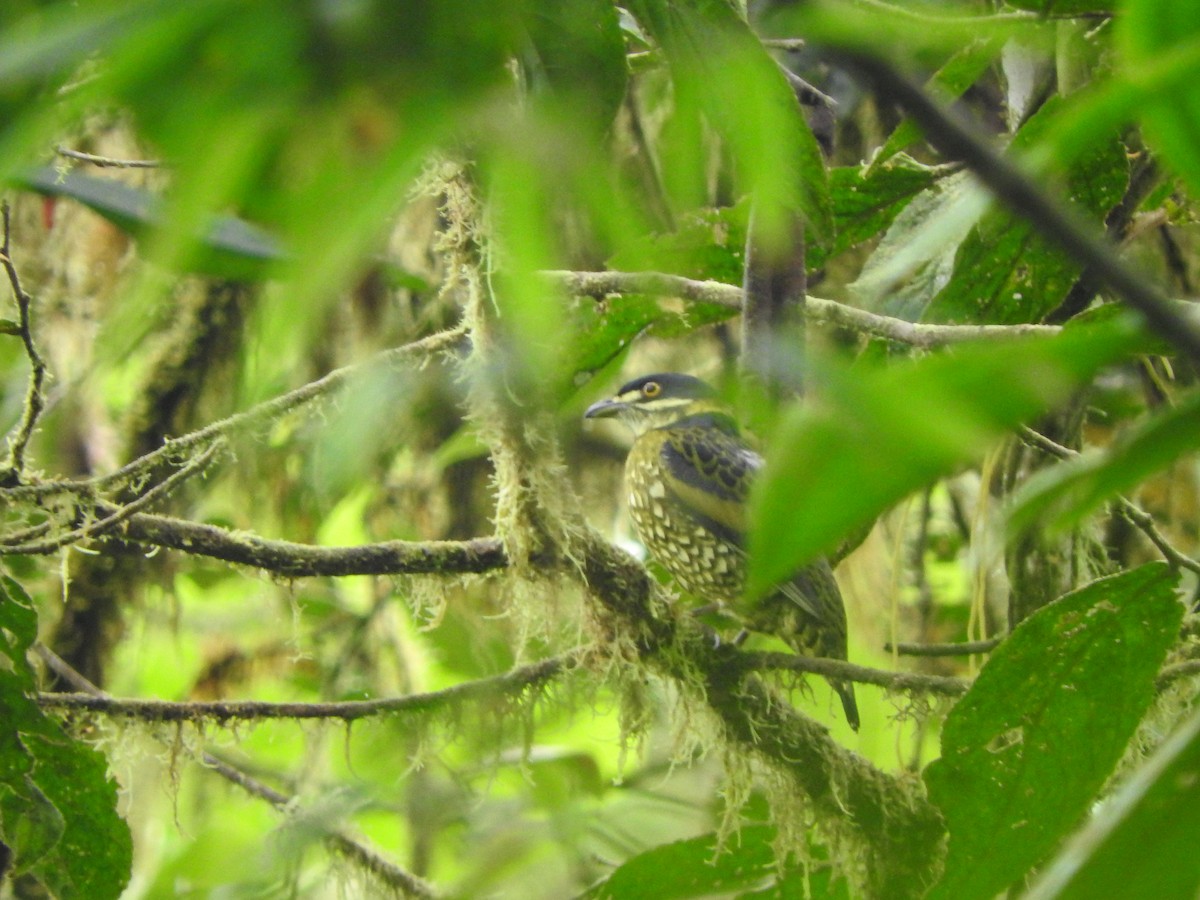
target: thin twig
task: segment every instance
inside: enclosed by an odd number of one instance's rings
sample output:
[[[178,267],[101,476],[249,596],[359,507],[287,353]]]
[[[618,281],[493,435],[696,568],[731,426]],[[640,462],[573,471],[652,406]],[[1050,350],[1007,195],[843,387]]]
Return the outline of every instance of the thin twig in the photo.
[[[3,240],[0,246],[0,263],[5,269],[18,309],[18,331],[31,368],[20,422],[15,433],[8,438],[9,455],[4,468],[0,470],[0,485],[16,484],[22,479],[27,448],[44,405],[43,387],[47,371],[45,363],[36,347],[31,318],[31,297],[23,290],[11,251],[11,209],[5,201],[0,207],[3,221]]]
[[[391,888],[409,896],[429,900],[439,895],[433,886],[389,861],[377,852],[335,828],[328,828],[323,835],[325,842],[338,853],[352,860]],[[208,752],[201,752],[200,757],[203,766],[243,789],[253,796],[264,800],[281,812],[295,815],[296,799],[279,792],[229,763]],[[92,683],[46,646],[37,643],[34,650],[50,669],[81,692],[77,695],[95,701],[115,699]]]
[[[1072,210],[1056,202],[1030,178],[978,136],[978,128],[974,130],[945,111],[923,89],[888,62],[856,49],[842,48],[832,54],[877,95],[905,110],[921,127],[928,141],[947,158],[964,162],[997,198],[1067,253],[1129,305],[1140,312],[1151,329],[1194,361],[1200,364],[1200,332],[1153,284],[1142,278],[1122,261],[1115,245],[1096,234],[1096,228]]]
[[[417,358],[426,358],[451,349],[465,337],[465,328],[459,326],[382,352],[367,360],[337,369],[314,381],[190,433],[166,440],[161,447],[130,462],[114,472],[86,480],[59,480],[0,489],[0,496],[15,499],[45,496],[60,493],[103,491],[132,479],[142,472],[172,458],[210,443],[217,438],[277,417],[333,391],[361,372],[376,365],[394,365]]]
[[[1156,686],[1159,691],[1164,690],[1175,682],[1183,678],[1200,675],[1200,660],[1188,660],[1164,667],[1159,673],[1156,680]]]
[[[984,640],[963,642],[929,643],[898,642],[894,644],[888,643],[884,645],[885,651],[910,656],[933,657],[962,656],[987,653],[995,649],[1001,642],[1003,638],[997,637]]]
[[[574,665],[575,657],[567,655],[524,666],[502,675],[479,679],[439,691],[363,701],[327,702],[205,701],[173,701],[139,698],[125,698],[89,693],[40,693],[38,703],[46,709],[76,710],[164,723],[188,722],[193,723],[285,719],[332,719],[350,722],[362,719],[409,712],[428,713],[458,704],[488,700],[503,696],[517,696],[530,689],[543,685]]]
[[[1141,531],[1172,567],[1185,569],[1200,574],[1200,562],[1176,549],[1159,529],[1152,515],[1123,495],[1118,494],[1110,499],[1117,512]],[[1026,426],[1020,426],[1019,435],[1026,443],[1062,460],[1074,459],[1080,455],[1077,451],[1062,445]]]
[[[800,656],[784,652],[762,652],[740,651],[734,658],[737,667],[747,670],[787,670],[818,674],[827,678],[874,685],[893,691],[919,692],[950,696],[961,696],[969,690],[972,681],[962,678],[887,671],[870,668],[835,659]]]
[[[112,512],[100,519],[45,541],[11,544],[0,538],[0,552],[7,554],[18,554],[35,555],[51,553],[64,546],[104,534],[129,519],[141,510],[170,494],[180,483],[205,470],[225,441],[219,439],[185,465],[135,499],[117,507]]]
[[[88,163],[100,167],[125,168],[159,168],[164,164],[158,160],[122,159],[106,157],[58,146],[55,151],[59,156]]]
[[[808,295],[803,313],[808,320],[827,324],[923,349],[976,340],[1006,340],[1031,335],[1055,335],[1061,330],[1058,326],[1031,324],[1009,325],[948,325],[915,323],[873,313],[830,300]],[[692,302],[709,303],[741,311],[742,292],[739,287],[715,281],[703,281],[656,272],[586,272],[551,270],[541,273],[557,288],[571,295],[600,297],[616,294],[644,294],[675,297]]]

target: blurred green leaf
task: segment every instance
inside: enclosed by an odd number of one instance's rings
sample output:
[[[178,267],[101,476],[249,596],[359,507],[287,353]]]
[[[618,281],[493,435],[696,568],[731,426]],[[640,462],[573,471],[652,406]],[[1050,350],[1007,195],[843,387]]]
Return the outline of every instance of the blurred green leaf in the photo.
[[[967,347],[887,368],[824,372],[820,409],[793,409],[785,414],[768,449],[768,463],[753,492],[747,594],[757,596],[910,493],[982,456],[1008,430],[1060,401],[1104,365],[1121,357],[1136,341],[1137,328],[1125,320],[1073,331],[1048,339],[1018,340]]]
[[[1131,0],[1122,5],[1122,14],[1117,21],[1116,41],[1121,52],[1124,73],[1135,83],[1146,66],[1178,49],[1200,45],[1200,0]],[[1147,138],[1185,179],[1194,193],[1200,192],[1200,95],[1194,88],[1200,66],[1192,66],[1191,89],[1144,95],[1138,113],[1145,125]]]
[[[958,250],[952,277],[927,307],[921,319],[932,322],[985,322],[1008,324],[1039,321],[1060,304],[1082,270],[1074,260],[1039,235],[1032,223],[999,207],[985,214]],[[1099,140],[1070,167],[1065,189],[1068,199],[1094,219],[1101,219],[1120,201],[1128,182],[1128,161],[1126,149],[1115,131],[1104,140]],[[1012,150],[1019,154],[1038,144],[1055,121],[1059,105],[1053,99],[1027,121],[1013,142]]]
[[[1195,839],[1200,830],[1200,711],[1195,711],[1137,770],[1119,790],[1063,848],[1022,900],[1088,900],[1093,897],[1117,900],[1190,900],[1200,894],[1200,855],[1195,853]]]
[[[693,104],[702,110],[731,151],[742,179],[741,189],[755,197],[757,220],[771,240],[785,240],[791,215],[798,210],[806,219],[816,242],[828,241],[832,235],[832,219],[824,161],[818,145],[802,115],[799,104],[782,71],[731,5],[723,0],[705,0],[692,4],[673,3],[668,0],[636,0],[626,5],[667,56],[676,93],[684,105]]]
[[[133,237],[147,238],[163,227],[163,201],[158,194],[110,179],[60,171],[52,167],[41,167],[20,172],[11,179],[13,185],[50,197],[71,199],[87,207]],[[208,226],[198,240],[200,253],[186,262],[188,271],[216,277],[244,280],[260,280],[270,275],[268,264],[284,260],[286,255],[278,240],[266,231],[242,219],[226,215],[212,216]],[[387,261],[380,260],[381,273],[391,285],[417,290],[428,288],[425,280]]]
[[[606,262],[609,268],[628,271],[648,270],[668,273],[701,280],[714,280],[732,284],[740,283],[744,267],[744,254],[749,213],[749,202],[744,200],[731,207],[691,210],[681,215],[674,231],[663,234],[638,235],[628,241]]]
[[[597,139],[603,138],[624,98],[627,72],[624,40],[616,6],[609,0],[536,0],[529,13],[532,51],[526,65],[535,88],[543,82],[554,100],[570,111],[572,123],[584,127]]]
[[[33,698],[36,679],[25,655],[36,639],[37,618],[28,597],[17,581],[0,576],[0,652],[5,658],[0,666],[0,839],[13,850],[15,872],[30,871],[58,897],[116,898],[129,880],[132,861],[131,838],[128,827],[116,812],[116,787],[107,774],[107,764],[103,755],[68,736],[54,720],[47,717]]]
[[[1147,478],[1200,447],[1200,394],[1193,393],[1177,405],[1161,411],[1104,450],[1094,450],[1040,471],[1020,488],[1013,498],[1010,519],[1013,530],[1020,531],[1033,527],[1066,528],[1121,492],[1130,491]]]
[[[980,78],[999,54],[1000,44],[993,40],[977,40],[958,50],[929,78],[925,85],[926,90],[944,102],[957,99]],[[871,160],[870,169],[882,165],[923,137],[920,127],[911,119],[903,119]]]
[[[945,817],[950,836],[945,874],[929,897],[965,900],[996,897],[1048,854],[1083,817],[1123,753],[1137,725],[1155,695],[1155,676],[1177,634],[1184,608],[1174,593],[1178,575],[1162,563],[1154,563],[1097,581],[1055,601],[1020,624],[992,655],[970,690],[949,714],[942,732],[942,756],[924,771],[930,795]]]

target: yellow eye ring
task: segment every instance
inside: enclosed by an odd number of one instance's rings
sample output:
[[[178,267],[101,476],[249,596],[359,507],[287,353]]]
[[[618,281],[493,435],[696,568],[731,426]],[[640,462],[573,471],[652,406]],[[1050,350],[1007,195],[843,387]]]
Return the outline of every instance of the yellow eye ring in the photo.
[[[642,386],[642,391],[644,397],[651,398],[657,397],[660,394],[662,389],[660,383],[651,381]]]

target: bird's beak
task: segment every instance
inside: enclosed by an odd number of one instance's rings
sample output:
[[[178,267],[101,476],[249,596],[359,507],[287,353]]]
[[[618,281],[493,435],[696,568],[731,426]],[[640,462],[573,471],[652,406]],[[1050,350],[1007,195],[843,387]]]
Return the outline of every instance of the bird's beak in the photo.
[[[606,399],[597,402],[588,407],[584,414],[584,418],[597,418],[614,417],[627,408],[627,404],[614,399]]]

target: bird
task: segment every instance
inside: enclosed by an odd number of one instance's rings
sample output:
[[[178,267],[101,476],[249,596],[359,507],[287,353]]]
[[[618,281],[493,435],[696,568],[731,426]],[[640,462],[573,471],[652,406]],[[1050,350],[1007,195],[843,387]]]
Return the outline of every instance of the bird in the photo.
[[[644,548],[687,592],[703,600],[741,611],[750,630],[780,637],[799,655],[847,659],[847,630],[844,603],[829,562],[824,557],[806,565],[746,609],[743,594],[746,569],[746,507],[752,483],[765,462],[743,437],[736,420],[710,384],[688,374],[670,372],[646,375],[625,383],[613,397],[593,403],[584,413],[584,419],[615,418],[632,430],[634,439],[626,460],[624,481],[631,521]],[[857,732],[860,722],[853,686],[848,682],[831,680],[850,726]]]

